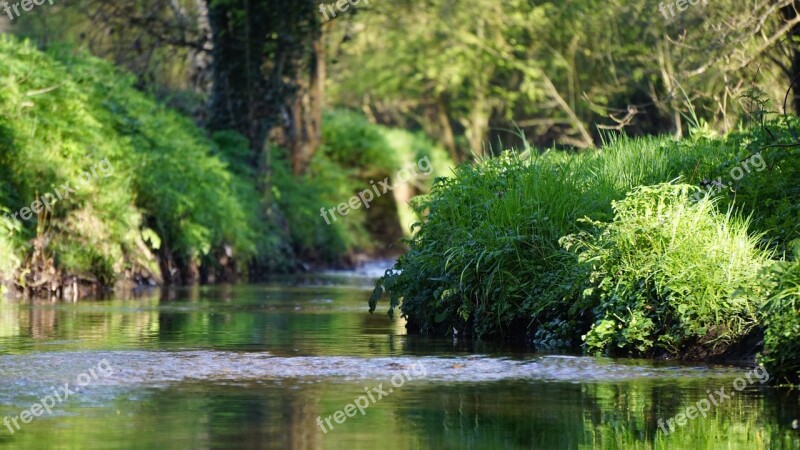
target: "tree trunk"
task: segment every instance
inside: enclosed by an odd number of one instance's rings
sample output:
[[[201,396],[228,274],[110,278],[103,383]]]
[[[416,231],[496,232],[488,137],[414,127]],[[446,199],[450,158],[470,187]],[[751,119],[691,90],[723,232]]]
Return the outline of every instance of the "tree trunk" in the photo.
[[[292,106],[292,122],[289,126],[289,138],[292,148],[292,164],[295,175],[299,175],[305,172],[314,153],[322,143],[322,112],[324,105],[324,85],[326,77],[326,56],[324,36],[322,32],[318,32],[313,38],[308,65],[309,74],[306,82],[301,74],[298,81],[298,92]]]
[[[482,157],[484,154],[485,140],[488,134],[491,109],[488,103],[488,99],[483,90],[478,90],[468,117],[461,120],[473,157]]]
[[[296,175],[302,173],[321,142],[321,128],[325,75],[325,49],[318,11],[310,0],[230,0],[226,2],[210,2],[209,19],[213,37],[212,64],[213,86],[211,92],[209,126],[212,130],[233,129],[248,138],[251,146],[253,167],[263,169],[263,154],[268,136],[291,151],[291,164]]]
[[[270,6],[267,0],[233,0],[229,2],[209,2],[209,21],[213,35],[212,68],[213,84],[210,97],[209,129],[216,130],[232,129],[239,132],[249,139],[252,151],[251,164],[256,168],[270,122],[272,112],[267,101],[267,85],[262,68],[270,22]]]
[[[793,26],[788,34],[788,40],[791,50],[791,64],[790,73],[788,74],[791,85],[792,99],[791,104],[795,114],[800,116],[800,23]],[[793,4],[782,8],[782,12],[785,19],[789,21],[796,19],[800,8],[800,0],[795,0]]]
[[[440,97],[435,108],[437,116],[440,133],[438,133],[441,141],[455,163],[458,163],[462,161],[458,152],[453,131],[447,109],[445,101]]]

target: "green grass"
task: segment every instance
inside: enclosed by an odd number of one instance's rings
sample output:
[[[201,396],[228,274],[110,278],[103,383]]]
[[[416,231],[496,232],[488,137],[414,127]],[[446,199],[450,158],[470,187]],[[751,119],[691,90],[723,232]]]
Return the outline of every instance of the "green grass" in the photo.
[[[695,202],[693,194],[700,189],[690,185],[666,183],[649,187],[638,187],[622,201],[614,202],[615,217],[612,223],[592,222],[593,231],[563,238],[562,243],[579,254],[579,266],[584,270],[580,300],[572,309],[592,314],[595,320],[585,338],[587,351],[641,355],[663,354],[688,355],[697,358],[719,354],[751,332],[757,324],[757,312],[766,291],[758,288],[760,272],[766,263],[768,254],[758,249],[759,236],[749,236],[747,222],[730,213],[720,214],[713,198],[706,196]]]
[[[765,149],[766,170],[747,174],[710,198],[696,202],[689,191],[713,179],[729,180],[730,169],[768,143],[769,134],[762,129],[737,133],[725,139],[694,138],[677,142],[665,137],[617,140],[601,150],[575,154],[551,151],[530,156],[509,153],[474,164],[460,166],[452,177],[438,181],[430,195],[415,200],[419,221],[416,234],[409,240],[410,250],[378,284],[370,303],[373,311],[384,292],[390,293],[389,314],[399,307],[411,331],[443,335],[457,332],[484,338],[525,338],[545,347],[583,345],[587,350],[644,355],[668,353],[699,357],[718,354],[752,330],[758,321],[758,311],[768,295],[758,271],[772,251],[780,256],[786,243],[798,238],[797,232],[781,230],[781,239],[772,239],[778,224],[789,222],[798,209],[798,196],[780,197],[776,191],[797,168],[796,159]],[[770,124],[782,140],[790,136],[785,122]]]

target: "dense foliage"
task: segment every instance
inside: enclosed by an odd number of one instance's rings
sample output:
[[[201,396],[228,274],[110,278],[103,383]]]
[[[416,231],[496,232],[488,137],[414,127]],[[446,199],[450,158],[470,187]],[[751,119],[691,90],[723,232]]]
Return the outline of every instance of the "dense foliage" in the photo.
[[[790,380],[796,372],[796,249],[800,235],[800,200],[797,120],[783,118],[764,124],[766,101],[787,98],[783,109],[800,111],[800,0],[715,1],[668,12],[648,0],[512,0],[363,2],[330,21],[309,1],[82,0],[40,9],[13,22],[14,32],[33,38],[48,55],[6,38],[0,47],[0,212],[16,213],[49,190],[75,180],[102,161],[114,169],[30,221],[2,223],[0,272],[22,285],[51,268],[109,285],[122,275],[176,282],[288,271],[305,262],[336,263],[387,250],[380,247],[407,234],[409,221],[419,221],[408,252],[379,284],[371,307],[387,289],[414,331],[492,336],[527,336],[544,347],[584,344],[589,351],[646,355],[715,355],[765,325],[764,362]],[[324,215],[373,183],[389,178],[394,192],[336,219]],[[401,169],[424,158],[435,168],[430,176],[401,179]],[[458,167],[450,178],[437,179],[433,193],[405,203],[428,189],[434,177],[449,174],[449,161],[480,160]],[[742,131],[741,106],[758,119],[754,130]],[[126,73],[70,47],[75,46],[132,71]],[[524,152],[499,154],[511,144],[525,145]],[[541,154],[527,147],[527,141],[554,149]],[[661,137],[622,139],[620,135]]]
[[[772,375],[775,381],[781,382],[800,383],[800,325],[800,261],[796,252],[794,261],[782,261],[774,262],[765,274],[766,280],[773,294],[768,300],[763,313],[763,322],[766,329],[764,340],[764,350],[759,361],[764,364]]]
[[[780,189],[800,166],[793,147],[770,148],[770,144],[790,140],[797,120],[781,120],[722,139],[710,139],[699,134],[682,142],[664,138],[621,139],[598,151],[571,155],[557,152],[525,156],[510,154],[459,167],[452,178],[438,181],[431,194],[418,200],[419,230],[409,242],[410,250],[380,282],[371,300],[373,309],[384,291],[390,294],[390,314],[398,305],[412,330],[437,334],[465,333],[480,336],[532,337],[542,347],[555,347],[585,344],[587,349],[615,354],[705,356],[720,354],[754,330],[764,317],[759,314],[767,298],[796,295],[785,289],[765,286],[763,272],[771,257],[781,258],[786,244],[800,237],[793,229],[773,229],[769,225],[787,222],[798,213],[798,197]],[[775,352],[792,359],[799,357],[776,337],[768,331]],[[796,324],[789,312],[780,327]],[[785,312],[795,306],[779,302]]]
[[[328,227],[320,217],[320,206],[330,207],[346,200],[373,180],[389,176],[416,158],[428,156],[441,172],[448,164],[444,152],[416,133],[382,128],[351,112],[338,110],[326,116],[324,129],[326,144],[314,157],[311,170],[302,178],[294,177],[285,149],[272,148],[268,173],[260,175],[249,163],[249,141],[231,130],[207,134],[192,121],[134,88],[134,78],[101,60],[72,52],[45,53],[7,36],[0,39],[0,55],[5,63],[0,71],[0,211],[12,215],[66,182],[77,192],[53,205],[52,211],[26,221],[1,220],[0,273],[24,285],[25,274],[51,267],[63,274],[76,274],[109,286],[123,277],[180,282],[246,273],[251,260],[255,269],[289,271],[301,258],[312,261],[337,262],[349,254],[374,248],[382,230],[372,230],[362,210]],[[399,203],[390,197],[380,212],[398,214]],[[98,177],[83,183],[80,174],[94,170]],[[107,159],[108,171],[98,172],[97,164]],[[259,192],[260,186],[270,186],[266,197]]]
[[[52,260],[59,269],[95,277],[105,284],[113,283],[115,276],[127,270],[144,270],[159,279],[154,251],[162,252],[166,259],[200,263],[202,258],[227,244],[244,259],[253,254],[255,235],[249,211],[256,209],[254,190],[232,175],[223,161],[213,153],[217,147],[190,120],[164,107],[132,88],[133,79],[115,70],[110,64],[90,57],[48,56],[30,46],[5,37],[0,40],[0,51],[4,64],[0,71],[0,127],[2,134],[3,183],[0,200],[7,210],[17,211],[64,182],[80,187],[75,194],[55,203],[51,214],[42,214],[35,220],[23,222],[4,233],[15,245],[7,250],[21,262],[35,253],[25,249],[36,236],[43,245],[41,256]],[[105,158],[114,169],[85,184],[80,175]]]
[[[687,355],[693,346],[707,346],[712,354],[715,348],[725,348],[746,336],[756,326],[759,301],[764,292],[753,292],[766,258],[757,248],[758,239],[748,235],[747,223],[732,215],[718,212],[714,201],[708,196],[695,201],[691,193],[700,189],[689,185],[662,184],[637,188],[622,201],[612,202],[616,217],[611,223],[593,222],[594,232],[565,237],[562,241],[568,249],[574,249],[580,254],[579,263],[585,271],[578,308],[590,311],[595,320],[585,338],[587,350],[649,354],[654,350]]]
[[[588,148],[600,142],[601,126],[624,130],[630,135],[670,133],[686,136],[694,122],[704,122],[710,130],[722,133],[734,132],[741,96],[754,85],[761,87],[773,101],[781,100],[799,66],[791,64],[796,51],[797,17],[792,14],[792,0],[748,1],[721,0],[696,4],[670,14],[660,3],[647,0],[546,0],[534,2],[523,0],[453,2],[449,0],[376,2],[347,17],[332,32],[337,64],[330,69],[331,96],[337,103],[374,110],[374,114],[390,122],[419,124],[463,161],[472,153],[489,154],[488,142],[518,142],[512,130],[520,127],[536,146],[564,145]]]

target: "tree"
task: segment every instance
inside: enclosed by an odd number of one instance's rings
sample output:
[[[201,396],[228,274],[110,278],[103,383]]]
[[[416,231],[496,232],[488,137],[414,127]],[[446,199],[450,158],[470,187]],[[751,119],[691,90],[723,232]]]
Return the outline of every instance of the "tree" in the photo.
[[[479,155],[501,136],[506,147],[511,136],[506,130],[519,128],[536,145],[562,144],[583,149],[601,141],[599,129],[623,131],[633,135],[671,132],[679,137],[695,126],[721,132],[731,131],[742,117],[741,98],[756,80],[775,102],[782,101],[787,79],[793,79],[798,70],[794,65],[798,20],[795,0],[741,2],[724,0],[661,13],[657,4],[644,0],[566,0],[537,2],[480,0],[468,3],[445,0],[410,0],[359,8],[357,15],[350,15],[336,32],[331,71],[332,102],[363,109],[377,122],[424,128],[462,160],[471,153]]]
[[[309,0],[140,0],[121,2],[110,0],[82,0],[59,15],[31,15],[24,24],[25,32],[46,46],[56,42],[76,42],[87,47],[92,53],[112,60],[137,75],[140,88],[155,91],[186,112],[192,113],[211,130],[235,130],[248,138],[251,148],[250,165],[263,170],[263,154],[269,138],[290,149],[295,173],[303,172],[321,140],[321,123],[325,75],[325,51],[319,12],[315,3]],[[181,102],[175,99],[176,91],[186,91],[209,101]]]
[[[319,15],[312,1],[222,0],[212,2],[209,11],[213,46],[209,125],[211,129],[234,129],[250,139],[254,166],[262,166],[262,155],[271,132],[276,142],[290,148],[295,172],[301,174],[321,141],[321,108],[324,94],[325,58]]]
[[[791,61],[790,65],[783,64],[780,59],[774,59],[775,63],[781,68],[790,81],[790,88],[793,94],[793,99],[792,104],[795,114],[800,115],[800,22],[797,21],[800,14],[800,1],[795,0],[781,8],[782,13],[789,26],[786,39],[779,44],[779,48],[789,55],[786,59]]]

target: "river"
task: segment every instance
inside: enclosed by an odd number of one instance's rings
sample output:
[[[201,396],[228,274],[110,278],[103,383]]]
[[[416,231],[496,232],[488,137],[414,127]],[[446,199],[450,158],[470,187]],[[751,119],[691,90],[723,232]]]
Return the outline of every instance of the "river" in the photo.
[[[457,340],[407,336],[401,319],[386,317],[384,304],[371,316],[366,304],[377,270],[348,273],[328,273],[287,278],[267,284],[199,287],[144,292],[101,301],[65,302],[0,299],[0,417],[6,418],[0,429],[0,449],[371,449],[562,449],[670,448],[685,449],[735,449],[800,448],[800,434],[792,426],[800,411],[798,392],[767,387],[750,368],[534,353],[533,349]]]

